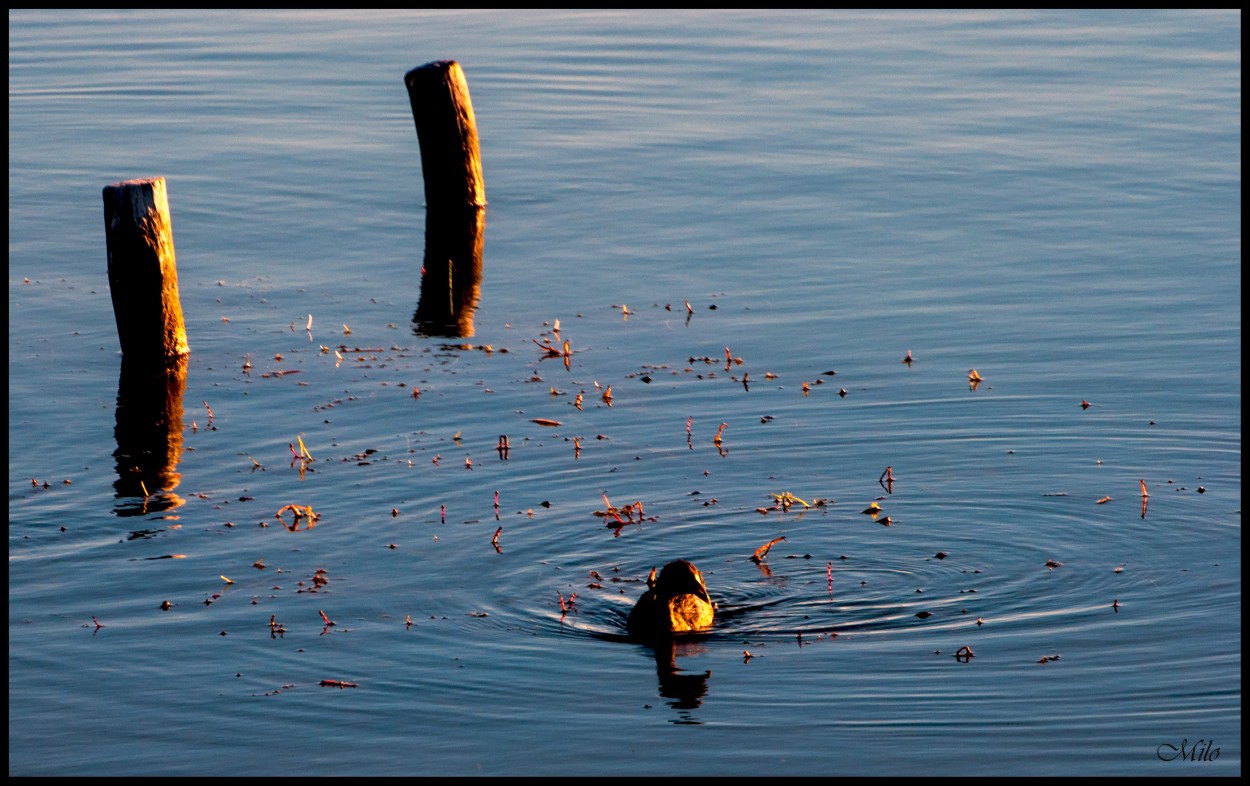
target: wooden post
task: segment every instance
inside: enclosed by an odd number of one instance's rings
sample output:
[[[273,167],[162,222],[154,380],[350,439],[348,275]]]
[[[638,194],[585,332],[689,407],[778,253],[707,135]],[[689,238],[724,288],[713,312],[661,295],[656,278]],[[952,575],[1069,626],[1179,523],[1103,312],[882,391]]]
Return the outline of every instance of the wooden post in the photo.
[[[165,180],[161,177],[114,183],[103,188],[109,282],[123,355],[135,362],[162,368],[187,355],[189,351],[178,291],[174,249]]]
[[[409,71],[405,77],[420,146],[426,205],[426,233],[420,298],[414,321],[418,334],[464,337],[474,334],[473,317],[480,294],[485,208],[486,202],[475,119],[464,74],[456,60],[435,61]]]
[[[405,77],[420,146],[427,209],[438,207],[485,207],[486,201],[480,159],[479,143],[474,114],[464,73],[455,60],[433,61],[409,71]]]

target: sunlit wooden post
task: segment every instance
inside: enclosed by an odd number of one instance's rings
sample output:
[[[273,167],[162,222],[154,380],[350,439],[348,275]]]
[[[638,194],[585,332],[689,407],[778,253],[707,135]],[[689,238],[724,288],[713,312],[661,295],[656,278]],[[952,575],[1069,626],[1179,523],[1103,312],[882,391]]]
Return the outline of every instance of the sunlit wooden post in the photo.
[[[481,166],[478,135],[467,83],[462,69],[455,60],[440,60],[413,69],[404,75],[419,140],[427,208],[484,207],[486,202]]]
[[[160,177],[119,182],[104,187],[103,194],[106,234],[108,279],[123,355],[132,362],[163,368],[186,356],[189,350],[178,290],[174,248],[165,179]]]
[[[426,206],[426,241],[420,299],[414,319],[419,333],[467,337],[473,335],[473,315],[480,292],[484,221],[486,201],[475,118],[464,73],[455,60],[435,61],[409,71],[405,77],[420,147]]]

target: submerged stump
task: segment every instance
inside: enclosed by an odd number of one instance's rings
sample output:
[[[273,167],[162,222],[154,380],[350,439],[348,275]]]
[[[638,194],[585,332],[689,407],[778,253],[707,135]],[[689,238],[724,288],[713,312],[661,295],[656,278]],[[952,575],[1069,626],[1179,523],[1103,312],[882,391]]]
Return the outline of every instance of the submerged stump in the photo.
[[[106,235],[108,280],[123,354],[131,363],[159,369],[176,366],[176,360],[185,357],[189,351],[178,289],[174,248],[165,180],[161,177],[120,182],[103,187],[103,195]]]

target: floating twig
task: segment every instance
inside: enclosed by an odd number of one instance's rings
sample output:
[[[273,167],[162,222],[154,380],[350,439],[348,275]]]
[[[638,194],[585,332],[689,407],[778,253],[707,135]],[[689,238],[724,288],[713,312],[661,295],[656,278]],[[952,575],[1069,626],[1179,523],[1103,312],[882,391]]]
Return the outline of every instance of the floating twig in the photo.
[[[777,543],[785,540],[785,536],[780,536],[757,548],[751,558],[752,561],[758,564],[764,560],[769,550]]]

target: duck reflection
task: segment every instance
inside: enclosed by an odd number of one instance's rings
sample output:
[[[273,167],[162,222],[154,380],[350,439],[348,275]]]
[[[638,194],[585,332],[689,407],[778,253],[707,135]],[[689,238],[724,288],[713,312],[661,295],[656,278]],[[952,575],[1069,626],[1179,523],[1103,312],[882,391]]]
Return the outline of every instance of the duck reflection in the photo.
[[[651,643],[654,652],[659,692],[664,698],[674,700],[669,704],[677,709],[691,709],[699,707],[708,691],[708,680],[712,673],[709,669],[701,673],[685,673],[676,666],[676,659],[679,652],[684,656],[702,653],[705,649],[702,644],[696,641],[680,641],[669,639]]]
[[[180,507],[185,501],[172,492],[180,483],[181,477],[177,470],[183,446],[183,396],[186,384],[187,356],[170,359],[165,369],[154,369],[150,364],[128,359],[123,355],[117,400],[115,436],[118,447],[114,453],[118,478],[114,485],[116,498],[141,498],[142,505],[121,504],[114,510],[118,516],[131,516]]]
[[[419,301],[413,320],[415,333],[419,335],[450,337],[468,337],[474,335],[474,315],[479,300],[483,260],[485,207],[466,207],[442,208],[427,206],[424,259]]]

